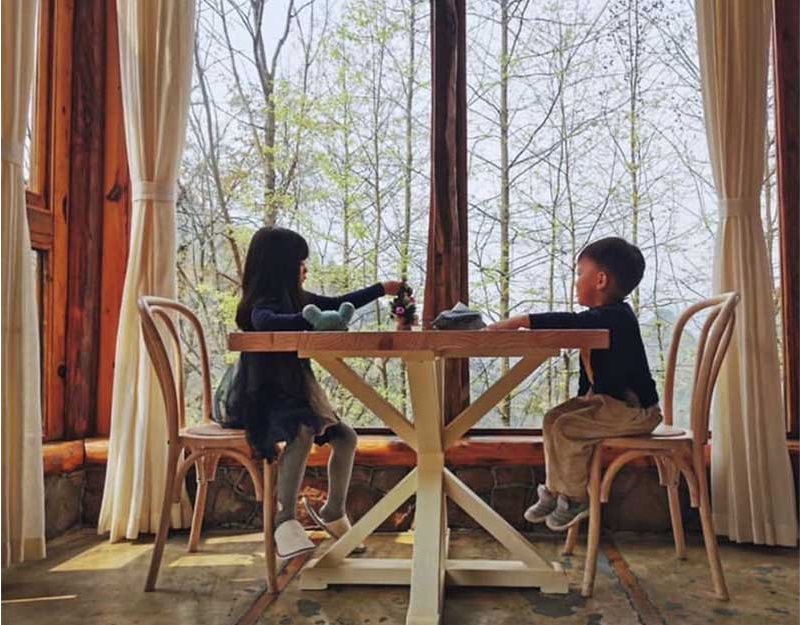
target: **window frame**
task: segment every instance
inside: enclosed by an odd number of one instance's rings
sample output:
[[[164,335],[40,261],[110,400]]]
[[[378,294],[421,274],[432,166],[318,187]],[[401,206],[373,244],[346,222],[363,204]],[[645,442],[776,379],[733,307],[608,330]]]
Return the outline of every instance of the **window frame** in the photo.
[[[40,0],[36,78],[33,98],[36,103],[31,146],[31,184],[26,190],[26,207],[32,251],[42,253],[41,282],[36,289],[41,289],[40,318],[42,406],[42,441],[60,440],[64,434],[64,415],[67,297],[67,250],[68,232],[67,197],[69,185],[69,155],[71,103],[72,9],[68,3]]]
[[[783,373],[785,412],[785,428],[787,440],[797,440],[800,435],[800,412],[798,408],[799,380],[796,372],[798,357],[796,350],[798,338],[792,331],[800,306],[796,277],[798,273],[798,257],[788,252],[797,248],[798,215],[783,197],[789,193],[781,189],[779,181],[778,195],[781,220],[778,230],[781,250],[781,307],[783,315],[783,328],[784,368]],[[797,84],[791,81],[797,73],[796,65],[787,62],[786,57],[793,57],[797,43],[797,33],[790,28],[797,23],[797,3],[782,0],[777,4],[785,25],[779,36],[778,13],[773,18],[772,53],[774,57],[772,78],[778,95],[780,82],[786,93],[780,92],[784,99],[796,98],[797,90],[788,93],[787,83]],[[443,12],[450,10],[455,15],[458,33],[454,54],[457,59],[466,61],[467,56],[465,32],[465,0],[457,0]],[[542,432],[541,428],[482,428],[475,426],[466,435],[472,437],[491,436],[539,436]],[[781,117],[780,98],[775,97],[777,133],[794,136],[798,121],[796,102],[792,100],[789,107],[790,111]],[[438,50],[435,41],[431,48],[431,67],[446,66],[452,61],[445,46]],[[466,76],[465,63],[458,63],[460,74],[454,78],[456,99],[464,98]],[[392,432],[386,427],[367,426],[355,428],[358,434],[391,436]],[[467,146],[467,125],[455,123],[456,145]],[[440,125],[447,125],[450,118],[440,118],[432,111],[431,137],[435,137]],[[784,147],[776,162],[779,180],[781,167],[791,158],[787,153],[792,149]],[[465,189],[468,177],[455,156],[456,176],[464,176]],[[431,10],[431,37],[436,35],[436,11]],[[436,94],[436,71],[430,89]],[[458,101],[459,105],[466,107],[466,102]],[[792,30],[787,36],[786,29]],[[436,156],[432,153],[432,163]]]
[[[45,358],[42,369],[42,383],[45,390],[45,402],[43,406],[43,427],[44,441],[60,440],[64,433],[64,369],[65,365],[67,232],[66,203],[69,186],[69,155],[72,84],[73,9],[68,4],[49,0],[41,0],[39,19],[36,84],[34,97],[36,102],[33,151],[38,162],[30,168],[33,174],[30,189],[26,189],[26,204],[33,248],[45,252],[42,333]],[[514,435],[536,435],[542,433],[540,428],[472,428],[469,436]],[[797,439],[799,426],[797,419],[787,415],[787,436]],[[99,435],[107,434],[109,399],[104,397],[104,418],[98,430]],[[358,429],[365,433],[391,435],[387,428],[367,427]],[[100,385],[110,382],[109,366],[104,369]],[[459,55],[465,55],[464,41],[458,41]],[[797,386],[797,380],[787,376],[785,384]],[[780,235],[786,236],[786,228],[782,227]]]

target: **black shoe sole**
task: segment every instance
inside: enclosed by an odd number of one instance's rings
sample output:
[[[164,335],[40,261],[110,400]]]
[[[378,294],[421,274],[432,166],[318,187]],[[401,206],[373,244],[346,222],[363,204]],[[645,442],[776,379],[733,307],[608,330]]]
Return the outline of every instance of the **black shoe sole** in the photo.
[[[587,510],[577,514],[576,516],[567,523],[563,525],[558,526],[554,526],[547,522],[545,523],[549,529],[553,531],[564,531],[568,529],[572,526],[578,523],[582,520],[589,517],[589,511]]]

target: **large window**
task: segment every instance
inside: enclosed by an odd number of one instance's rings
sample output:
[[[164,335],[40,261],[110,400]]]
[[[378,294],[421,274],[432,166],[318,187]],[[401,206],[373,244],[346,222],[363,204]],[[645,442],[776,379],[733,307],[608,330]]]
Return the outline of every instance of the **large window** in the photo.
[[[180,183],[178,272],[181,298],[202,312],[215,365],[222,367],[226,333],[231,329],[248,239],[257,227],[271,222],[294,228],[305,234],[311,248],[308,288],[323,293],[342,292],[403,275],[421,292],[425,265],[430,163],[430,16],[428,2],[402,0],[297,3],[200,1],[192,105]],[[400,363],[375,361],[356,363],[381,390],[401,405],[405,402]],[[360,328],[392,327],[387,321],[387,301],[363,309],[355,323]],[[372,416],[358,403],[334,391],[343,413],[355,424],[373,425]]]
[[[649,263],[644,282],[629,300],[640,316],[653,374],[661,384],[673,322],[684,307],[709,294],[717,213],[703,124],[693,2],[686,0],[574,0],[547,3],[504,0],[470,0],[467,5],[467,65],[470,265],[470,302],[492,320],[519,312],[575,309],[573,274],[575,254],[589,241],[613,233],[640,245]],[[327,293],[341,292],[383,279],[405,276],[421,295],[424,279],[430,164],[430,3],[424,0],[347,0],[309,3],[200,0],[192,107],[181,176],[179,274],[181,298],[203,314],[218,379],[224,366],[225,336],[231,329],[248,238],[259,225],[274,223],[299,229],[311,244],[309,288]],[[565,354],[537,372],[527,384],[483,420],[481,427],[539,428],[544,410],[576,391],[577,355]],[[403,372],[397,362],[368,361],[357,364],[378,390],[407,410]],[[773,133],[771,122],[762,206],[763,222],[777,280]],[[675,417],[685,426],[693,358],[690,334],[679,365]],[[472,394],[479,394],[511,364],[498,358],[471,361]],[[331,386],[343,417],[358,425],[380,425],[358,402]],[[385,303],[366,308],[355,324],[361,328],[388,328]]]
[[[573,0],[549,3],[501,1],[469,1],[467,45],[471,276],[471,301],[495,318],[531,310],[578,310],[574,295],[574,258],[587,242],[608,235],[622,236],[640,246],[648,266],[642,283],[628,300],[639,315],[652,371],[661,389],[673,324],[686,305],[710,295],[715,232],[718,216],[704,128],[693,2],[682,0]],[[578,356],[566,354],[539,371],[520,392],[483,421],[483,425],[539,427],[544,410],[576,392]],[[776,309],[778,302],[777,212],[775,206],[774,109],[771,105],[762,201],[763,222],[775,278]],[[678,424],[688,426],[688,407],[697,327],[689,327],[678,363],[675,416]],[[473,363],[472,392],[483,388],[508,362]]]

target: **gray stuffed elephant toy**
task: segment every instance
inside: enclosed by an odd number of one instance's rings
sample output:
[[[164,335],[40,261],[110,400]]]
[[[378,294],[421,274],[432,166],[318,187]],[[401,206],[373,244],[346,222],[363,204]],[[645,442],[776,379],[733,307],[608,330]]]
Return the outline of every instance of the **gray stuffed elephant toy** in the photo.
[[[354,305],[349,302],[345,302],[340,305],[338,311],[322,311],[316,305],[310,304],[304,307],[302,311],[302,316],[313,326],[315,331],[346,331],[355,311]]]

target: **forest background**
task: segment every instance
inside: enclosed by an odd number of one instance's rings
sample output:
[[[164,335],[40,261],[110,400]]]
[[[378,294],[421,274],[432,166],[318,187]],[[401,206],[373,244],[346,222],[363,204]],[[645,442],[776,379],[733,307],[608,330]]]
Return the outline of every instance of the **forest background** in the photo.
[[[467,79],[469,227],[469,304],[490,321],[531,311],[580,310],[574,297],[574,259],[590,240],[609,235],[622,236],[641,247],[648,265],[643,281],[629,299],[640,320],[651,368],[661,390],[673,323],[687,305],[710,295],[717,211],[704,127],[693,1],[685,0],[467,0]],[[207,332],[215,385],[236,355],[226,351],[226,336],[232,329],[248,242],[256,228],[273,223],[299,230],[311,244],[308,289],[327,294],[341,293],[382,280],[405,277],[421,299],[425,277],[429,200],[431,108],[430,3],[422,0],[198,0],[190,119],[179,184],[179,298],[198,312]],[[577,354],[567,352],[543,366],[480,423],[480,427],[538,428],[546,409],[574,394],[577,386]],[[771,86],[761,219],[773,272],[776,323],[780,323],[773,112]],[[353,366],[405,413],[409,411],[405,373],[400,362],[377,360],[352,361]],[[696,327],[690,327],[679,360],[676,394],[676,422],[686,426]],[[376,417],[320,371],[320,376],[344,419],[357,426],[380,426]],[[474,398],[514,363],[512,358],[472,359],[471,392]],[[357,311],[355,329],[392,329],[387,298]],[[190,348],[189,401],[199,403],[198,353]]]

